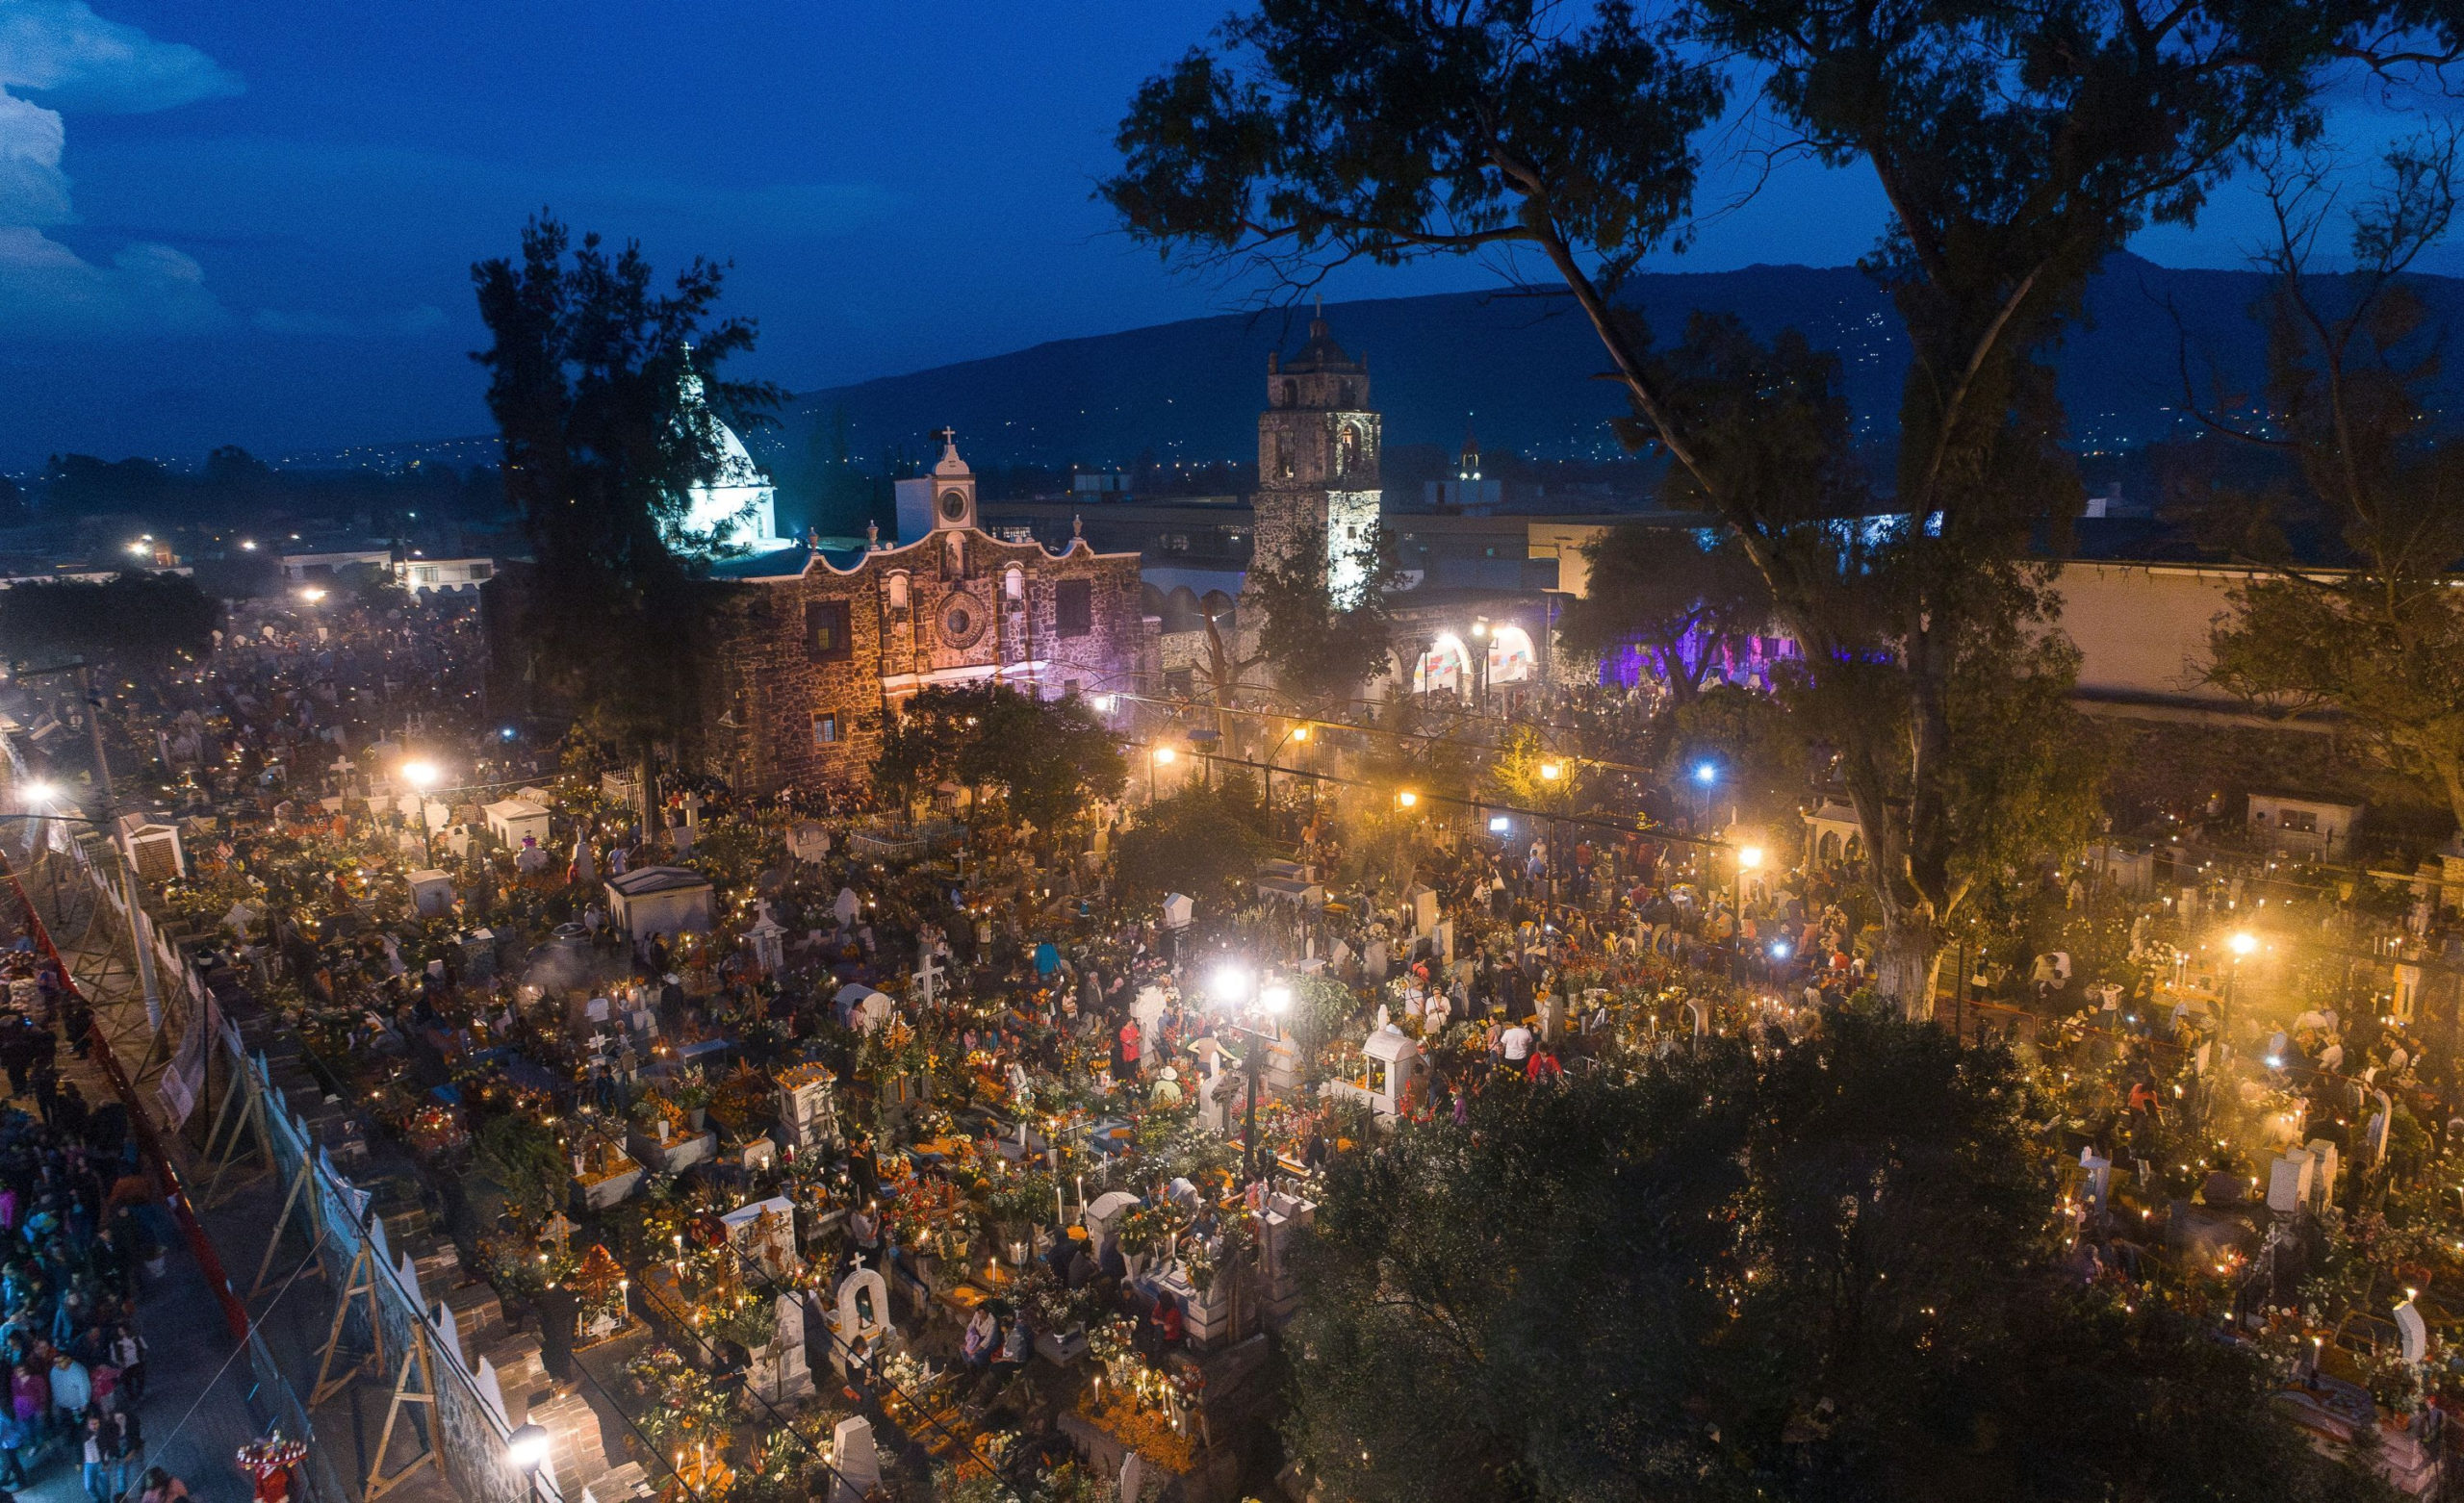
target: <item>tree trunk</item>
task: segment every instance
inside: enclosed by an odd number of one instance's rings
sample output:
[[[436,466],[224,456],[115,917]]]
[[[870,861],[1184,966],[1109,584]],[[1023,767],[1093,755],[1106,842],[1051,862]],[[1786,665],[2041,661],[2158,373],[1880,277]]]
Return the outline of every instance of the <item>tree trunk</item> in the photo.
[[[1931,1020],[1937,978],[1942,950],[1938,930],[1930,918],[1886,904],[1884,916],[1884,930],[1876,957],[1876,985],[1879,995],[1897,1004],[1906,1019],[1920,1022]]]
[[[653,744],[646,740],[640,745],[637,760],[637,777],[636,811],[640,826],[642,842],[646,850],[661,832],[654,821],[658,809],[656,788],[656,753]]]

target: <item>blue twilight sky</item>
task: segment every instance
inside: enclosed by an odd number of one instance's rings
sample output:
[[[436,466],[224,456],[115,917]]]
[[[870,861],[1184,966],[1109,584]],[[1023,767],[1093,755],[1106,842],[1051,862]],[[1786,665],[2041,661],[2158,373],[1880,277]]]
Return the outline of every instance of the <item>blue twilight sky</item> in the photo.
[[[752,371],[802,390],[1224,309],[1227,290],[1170,276],[1120,236],[1089,190],[1113,162],[1111,136],[1132,89],[1223,15],[1226,0],[639,2],[635,0],[0,0],[0,471],[21,471],[63,449],[187,459],[230,441],[268,456],[483,431],[469,264],[511,248],[525,214],[548,204],[578,227],[638,238],[663,267],[698,251],[733,259],[730,304],[761,319]],[[1715,217],[1675,267],[1845,263],[1868,246],[1882,217],[1878,197],[1862,175],[1789,167],[1743,209]],[[2246,195],[2232,195],[2197,233],[2152,232],[2136,248],[2172,265],[2240,265],[2259,225]],[[1482,267],[1450,263],[1345,277],[1329,295],[1383,295],[1488,286]],[[2341,134],[2365,146],[2387,127],[2355,106]]]

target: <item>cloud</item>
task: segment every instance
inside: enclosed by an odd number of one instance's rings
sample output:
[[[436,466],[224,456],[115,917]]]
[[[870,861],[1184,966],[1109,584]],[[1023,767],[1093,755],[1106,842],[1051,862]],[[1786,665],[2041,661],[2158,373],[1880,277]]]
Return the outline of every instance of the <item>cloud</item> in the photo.
[[[141,242],[124,246],[106,264],[91,263],[41,231],[76,220],[64,161],[66,134],[63,111],[143,113],[238,91],[240,82],[192,46],[156,41],[138,29],[100,18],[81,0],[0,0],[0,332],[34,338],[144,332],[190,332],[225,325],[230,318],[204,287],[202,269],[192,258],[167,245]]]
[[[67,112],[148,113],[242,91],[242,82],[193,46],[154,40],[139,29],[98,17],[84,0],[0,0],[0,88],[43,95],[41,103]]]

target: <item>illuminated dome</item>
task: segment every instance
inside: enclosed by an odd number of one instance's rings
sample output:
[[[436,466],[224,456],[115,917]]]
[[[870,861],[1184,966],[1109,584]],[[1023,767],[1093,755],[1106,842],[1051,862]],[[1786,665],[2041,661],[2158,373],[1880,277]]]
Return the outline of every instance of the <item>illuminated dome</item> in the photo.
[[[699,375],[688,373],[684,393],[684,420],[702,424],[721,454],[710,482],[688,489],[688,511],[672,542],[681,549],[706,552],[766,549],[777,545],[775,489],[738,436],[707,408]]]

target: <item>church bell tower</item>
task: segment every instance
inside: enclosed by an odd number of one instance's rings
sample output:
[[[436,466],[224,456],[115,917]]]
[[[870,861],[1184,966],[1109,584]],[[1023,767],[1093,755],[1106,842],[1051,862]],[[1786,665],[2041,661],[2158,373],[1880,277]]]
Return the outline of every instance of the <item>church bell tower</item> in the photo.
[[[1331,337],[1321,308],[1310,323],[1308,342],[1291,362],[1269,355],[1267,404],[1259,419],[1259,488],[1255,501],[1255,556],[1264,563],[1288,560],[1296,538],[1311,527],[1322,534],[1332,589],[1340,602],[1358,593],[1364,577],[1355,552],[1373,533],[1381,507],[1382,418],[1371,405],[1369,362],[1349,356]]]

